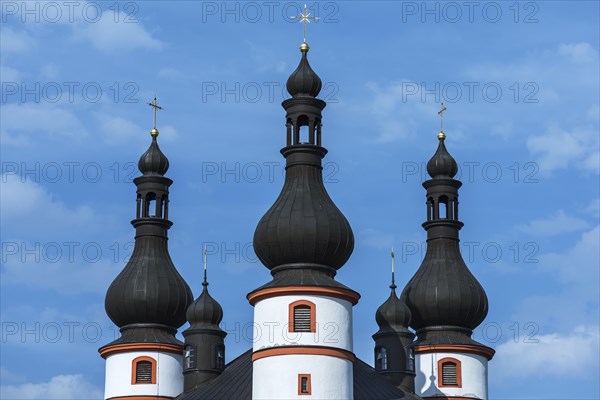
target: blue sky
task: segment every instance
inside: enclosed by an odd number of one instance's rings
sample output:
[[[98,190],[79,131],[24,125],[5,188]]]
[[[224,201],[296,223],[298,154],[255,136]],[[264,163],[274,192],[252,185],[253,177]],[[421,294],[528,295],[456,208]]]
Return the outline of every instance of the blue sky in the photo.
[[[208,246],[210,291],[223,307],[228,361],[250,347],[252,310],[244,295],[270,279],[250,248],[254,227],[279,194],[283,181],[284,110],[280,106],[286,79],[299,62],[302,28],[287,17],[299,13],[301,2],[121,2],[27,3],[6,1],[2,2],[1,47],[2,108],[0,124],[2,169],[1,192],[2,247],[1,290],[1,398],[100,398],[105,366],[96,349],[114,339],[116,330],[104,313],[104,293],[132,250],[136,163],[149,144],[152,113],[146,104],[156,93],[164,109],[158,115],[159,143],[171,162],[170,254],[196,295],[200,292],[202,245]],[[424,243],[424,166],[437,147],[439,101],[445,100],[447,147],[460,165],[463,258],[487,291],[491,312],[473,336],[498,351],[490,364],[490,396],[495,399],[597,399],[599,366],[599,5],[590,1],[486,2],[308,2],[321,21],[308,26],[309,60],[325,84],[320,96],[329,103],[324,112],[325,179],[329,194],[350,221],[357,241],[353,255],[337,278],[363,295],[354,312],[355,353],[371,363],[376,309],[388,296],[390,247],[396,247],[399,286],[403,285],[419,267]]]

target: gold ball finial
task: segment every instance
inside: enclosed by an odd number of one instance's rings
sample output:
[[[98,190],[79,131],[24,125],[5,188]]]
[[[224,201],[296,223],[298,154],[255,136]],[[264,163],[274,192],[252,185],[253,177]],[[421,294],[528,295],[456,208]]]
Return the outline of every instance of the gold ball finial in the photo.
[[[445,133],[442,131],[440,131],[437,136],[439,140],[444,140],[446,137]]]
[[[153,128],[150,132],[151,136],[154,138],[158,136],[159,135],[159,131],[155,128]]]
[[[308,52],[310,48],[308,44],[309,43],[303,42],[299,47],[301,52]]]

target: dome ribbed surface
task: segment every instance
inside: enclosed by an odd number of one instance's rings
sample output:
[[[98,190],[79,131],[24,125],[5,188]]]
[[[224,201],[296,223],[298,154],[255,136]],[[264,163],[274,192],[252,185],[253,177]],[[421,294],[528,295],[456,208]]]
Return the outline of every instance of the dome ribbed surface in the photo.
[[[139,170],[145,175],[164,175],[167,171],[169,167],[169,162],[166,156],[162,152],[159,147],[155,136],[154,138],[153,136],[151,145],[145,153],[143,153],[139,160],[138,165]]]
[[[392,289],[390,296],[376,311],[376,321],[380,329],[380,332],[391,331],[406,331],[410,323],[411,315],[409,308],[400,300],[396,294],[395,289]]]
[[[193,300],[191,290],[185,281],[176,270],[168,254],[166,237],[145,236],[137,239],[133,254],[123,271],[117,276],[108,289],[105,301],[106,312],[112,321],[119,327],[131,324],[144,323],[161,324],[176,328],[184,324],[186,320],[186,310]]]
[[[436,326],[458,326],[472,330],[484,320],[488,311],[488,302],[486,294],[483,288],[465,264],[460,254],[457,241],[437,239],[434,246],[430,240],[426,255],[420,267],[404,289],[401,298],[408,306],[411,312],[411,326],[416,330],[427,327]]]
[[[307,52],[303,51],[300,63],[294,72],[289,77],[286,84],[287,89],[290,95],[294,97],[303,96],[307,96],[316,97],[320,92],[322,85],[321,79],[311,67],[308,61]]]
[[[223,310],[221,306],[209,293],[206,285],[205,284],[202,293],[189,307],[186,314],[188,321],[192,327],[211,325],[217,325],[223,320]]]
[[[455,160],[448,152],[445,146],[443,138],[441,139],[436,152],[432,158],[427,162],[427,173],[433,178],[453,178],[459,170]]]
[[[295,263],[308,263],[325,265],[337,269],[344,265],[352,253],[354,246],[354,239],[350,224],[331,199],[327,193],[322,180],[322,172],[320,168],[298,165],[287,169],[285,184],[279,196],[273,205],[261,219],[254,234],[254,249],[261,262],[270,269],[281,265]]]

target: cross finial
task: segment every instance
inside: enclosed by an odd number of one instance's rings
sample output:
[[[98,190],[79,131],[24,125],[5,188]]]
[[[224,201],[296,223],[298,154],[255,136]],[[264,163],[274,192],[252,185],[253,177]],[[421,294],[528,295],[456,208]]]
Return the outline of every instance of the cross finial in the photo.
[[[438,111],[438,115],[440,116],[440,134],[438,135],[441,139],[441,136],[442,134],[445,139],[445,135],[443,131],[443,115],[444,113],[447,109],[444,104],[443,101],[441,104],[440,111]]]
[[[304,28],[304,38],[303,43],[306,43],[307,31],[307,24],[311,22],[311,20],[316,22],[316,21],[320,19],[319,17],[313,16],[308,12],[307,6],[305,3],[303,10],[299,15],[295,16],[292,16],[289,18],[298,20],[303,24]]]
[[[162,110],[162,107],[158,105],[156,96],[155,94],[153,102],[148,103],[148,105],[154,108],[154,130],[156,130],[156,120],[157,112],[158,110]]]
[[[392,284],[391,282],[390,288],[394,289],[398,286],[395,285],[395,255],[393,247],[392,246],[391,253],[391,258],[392,276]]]
[[[204,279],[202,285],[206,287],[208,285],[207,278],[207,251],[206,244],[204,244],[203,249],[203,263],[204,275]]]

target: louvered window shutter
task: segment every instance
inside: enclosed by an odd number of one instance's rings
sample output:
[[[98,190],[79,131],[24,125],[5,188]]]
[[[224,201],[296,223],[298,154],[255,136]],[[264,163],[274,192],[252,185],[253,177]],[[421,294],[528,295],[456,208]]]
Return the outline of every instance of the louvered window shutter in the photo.
[[[449,362],[444,362],[442,365],[442,385],[458,385],[457,376],[457,368],[455,363]]]
[[[306,306],[298,306],[294,308],[294,332],[311,332],[311,311],[310,307]]]
[[[152,363],[148,361],[139,361],[136,365],[136,383],[152,383]]]

